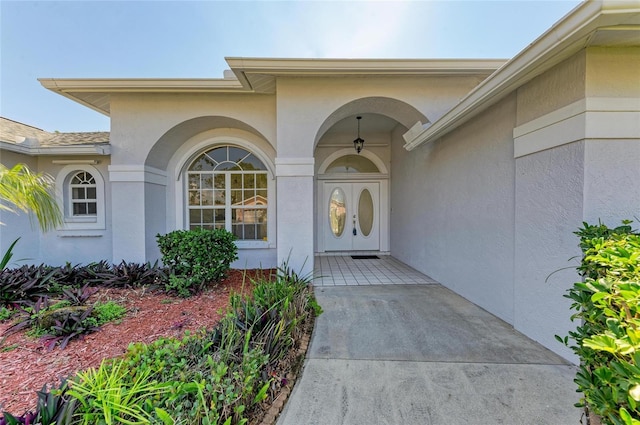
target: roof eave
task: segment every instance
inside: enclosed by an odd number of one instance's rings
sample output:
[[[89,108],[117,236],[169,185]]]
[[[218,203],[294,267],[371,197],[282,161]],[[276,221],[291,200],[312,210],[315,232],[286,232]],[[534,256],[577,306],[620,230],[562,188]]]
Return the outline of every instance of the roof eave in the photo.
[[[79,145],[71,146],[35,146],[37,147],[22,146],[17,144],[0,141],[0,150],[4,150],[22,154],[29,156],[39,156],[72,155],[76,156],[81,155],[91,155],[108,156],[111,154],[110,149],[110,145],[106,144]]]
[[[485,109],[492,105],[517,88],[588,45],[590,36],[600,27],[608,24],[599,25],[599,18],[608,15],[631,13],[640,13],[640,8],[629,8],[629,2],[621,1],[602,2],[598,1],[588,1],[579,5],[531,44],[480,84],[447,113],[431,125],[419,132],[415,131],[405,133],[406,140],[405,149],[411,150],[424,143],[429,143],[447,134]]]

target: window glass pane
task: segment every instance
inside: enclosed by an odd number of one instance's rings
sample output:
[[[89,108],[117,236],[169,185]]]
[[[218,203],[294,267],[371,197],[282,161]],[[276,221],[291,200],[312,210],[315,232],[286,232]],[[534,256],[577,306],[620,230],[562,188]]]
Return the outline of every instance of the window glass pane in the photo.
[[[255,190],[245,190],[244,192],[243,201],[243,205],[248,206],[255,205],[256,203]]]
[[[77,187],[72,189],[72,199],[77,200],[82,199],[86,199],[85,192],[85,190],[86,189]]]
[[[266,189],[267,187],[267,174],[265,173],[261,173],[256,175],[256,188],[261,189]]]
[[[231,189],[241,189],[242,187],[242,174],[235,173],[231,173]]]
[[[225,205],[225,190],[215,190],[214,193],[215,205]]]
[[[95,202],[91,202],[87,204],[88,210],[88,214],[92,215],[96,215],[97,211],[97,205]]]
[[[228,150],[229,154],[228,155],[228,160],[233,162],[238,163],[244,159],[248,154],[249,156],[249,152],[243,149],[236,147],[229,147]]]
[[[247,240],[252,240],[256,239],[256,226],[253,224],[245,224],[244,229],[244,239]]]
[[[76,215],[86,215],[87,213],[87,205],[84,203],[74,203],[73,206],[73,214]]]
[[[336,237],[340,237],[344,232],[346,221],[346,212],[345,195],[341,188],[335,188],[332,193],[329,202],[329,224],[332,232]]]
[[[214,219],[215,223],[222,223],[223,227],[224,225],[226,216],[225,211],[224,209],[215,209],[214,212]]]
[[[237,205],[241,203],[242,199],[242,190],[231,190],[231,204],[233,205]]]
[[[217,163],[219,163],[227,161],[227,147],[225,146],[226,147],[221,147],[215,148],[207,152],[207,155],[213,160]]]
[[[243,225],[239,224],[238,225],[234,224],[233,226],[232,224],[232,232],[238,240],[243,240],[244,238],[243,229]]]
[[[202,190],[201,193],[201,204],[204,205],[213,205],[213,190]]]
[[[214,213],[213,215],[214,210],[212,209],[203,209],[202,212],[202,222],[205,223],[213,223],[214,221]]]
[[[234,162],[226,161],[219,164],[216,169],[217,172],[223,171],[238,170],[239,168],[237,164]]]
[[[224,189],[225,185],[225,174],[220,174],[216,173],[214,177],[214,180],[215,188],[222,189]]]
[[[197,159],[192,164],[189,168],[190,171],[213,171],[216,165],[216,163],[209,158],[205,153]]]
[[[242,169],[251,171],[252,170],[266,170],[266,168],[262,162],[256,157],[252,154],[244,159],[242,163],[240,164]]]
[[[87,199],[97,199],[96,196],[96,188],[94,187],[88,187],[86,191]]]
[[[257,197],[258,197],[261,204],[266,205],[267,205],[267,190],[257,190],[256,193]]]
[[[189,193],[189,205],[192,206],[196,206],[200,205],[200,191],[196,190],[190,190]]]
[[[200,180],[201,188],[206,189],[213,189],[213,180],[214,178],[212,174],[203,174],[200,176]]]
[[[257,239],[263,240],[267,240],[267,224],[268,223],[265,222],[257,224],[256,223]]]
[[[367,158],[360,155],[346,155],[339,158],[332,162],[326,170],[326,173],[378,173],[379,170],[375,164]]]
[[[189,176],[188,185],[189,189],[199,189],[200,187],[200,174],[190,173]]]
[[[247,189],[251,188],[255,188],[255,175],[253,174],[245,174],[243,179],[244,181],[244,188]]]
[[[358,205],[358,220],[361,232],[365,237],[370,235],[373,226],[374,216],[374,207],[372,197],[370,192],[368,189],[364,189],[360,194]]]
[[[201,223],[201,210],[199,209],[190,209],[189,212],[189,219],[190,223]]]

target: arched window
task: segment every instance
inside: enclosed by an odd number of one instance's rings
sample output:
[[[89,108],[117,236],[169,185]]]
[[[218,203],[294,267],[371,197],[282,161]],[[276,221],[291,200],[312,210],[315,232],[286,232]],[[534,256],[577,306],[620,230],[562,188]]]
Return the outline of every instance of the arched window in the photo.
[[[88,164],[74,164],[63,167],[59,172],[56,179],[56,192],[61,196],[60,203],[64,213],[64,227],[60,231],[93,230],[105,230],[105,192],[104,181],[98,169]]]
[[[192,162],[187,171],[187,217],[189,229],[204,228],[208,229],[221,228],[229,230],[240,240],[267,240],[267,208],[268,204],[267,177],[267,168],[257,157],[247,150],[233,146],[219,146],[202,153]]]
[[[69,210],[74,217],[83,216],[95,216],[97,213],[97,187],[95,179],[89,172],[84,171],[80,171],[73,176],[70,181],[70,194],[71,192]]]

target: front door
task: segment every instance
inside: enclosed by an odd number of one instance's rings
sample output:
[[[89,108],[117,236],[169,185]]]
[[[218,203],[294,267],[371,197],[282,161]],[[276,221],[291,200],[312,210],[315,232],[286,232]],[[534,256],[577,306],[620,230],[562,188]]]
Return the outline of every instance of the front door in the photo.
[[[324,224],[324,239],[326,251],[351,251],[380,250],[380,220],[379,216],[380,190],[378,182],[325,182],[323,194]]]

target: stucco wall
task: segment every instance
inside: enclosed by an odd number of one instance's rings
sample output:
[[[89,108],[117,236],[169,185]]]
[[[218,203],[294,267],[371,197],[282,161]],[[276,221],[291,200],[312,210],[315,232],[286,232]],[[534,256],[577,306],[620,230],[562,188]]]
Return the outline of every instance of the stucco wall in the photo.
[[[573,358],[569,350],[554,339],[555,334],[564,335],[575,326],[570,323],[570,300],[563,297],[569,287],[580,279],[574,269],[560,270],[567,267],[576,267],[580,260],[568,261],[573,257],[581,257],[577,238],[573,233],[581,225],[583,216],[583,198],[584,142],[577,142],[525,156],[516,159],[515,254],[514,296],[515,310],[514,327],[527,335],[568,358]],[[549,279],[546,283],[547,277],[558,270]]]
[[[201,132],[212,129],[212,127],[202,128],[186,127],[164,146],[156,146],[161,152],[155,152],[154,162],[148,164],[147,159],[151,150],[162,136],[174,127],[186,121],[200,117],[226,117],[239,123],[253,129],[271,143],[275,145],[275,97],[270,95],[255,95],[247,94],[235,95],[221,94],[213,95],[193,94],[189,95],[177,94],[147,94],[125,95],[112,95],[111,104],[111,130],[112,162],[116,164],[144,164],[163,169],[173,154],[183,142]],[[222,126],[231,127],[227,122]]]
[[[2,257],[12,242],[20,236],[20,240],[14,248],[14,255],[9,267],[15,267],[25,263],[16,261],[20,259],[28,259],[27,263],[37,263],[42,262],[40,251],[40,241],[37,220],[31,227],[29,217],[26,213],[20,211],[16,214],[0,209],[0,222],[5,224],[0,226],[0,257]],[[35,158],[13,152],[3,151],[0,154],[0,162],[4,165],[10,168],[19,163],[23,163],[28,166],[30,170],[37,171],[37,161]]]
[[[511,95],[444,139],[420,147],[410,152],[404,151],[401,139],[394,140],[392,146],[391,193],[391,252],[396,258],[429,275],[451,289],[509,322],[513,321],[513,290],[514,172],[512,129],[515,123],[516,107],[515,95]]]
[[[597,47],[587,48],[587,57],[586,90],[587,96],[603,97],[637,98],[640,107],[640,47],[613,48]]]
[[[107,168],[110,164],[109,157],[99,156],[81,156],[71,158],[77,160],[95,160],[99,163],[91,165],[92,174],[99,173],[104,183],[104,209],[105,221],[104,228],[93,230],[56,230],[43,235],[41,242],[41,252],[43,261],[53,265],[61,265],[67,262],[78,263],[86,263],[103,260],[112,261],[111,207],[111,194]],[[57,178],[65,178],[59,175],[60,170],[67,169],[70,174],[76,167],[72,165],[67,166],[51,163],[55,160],[68,160],[70,157],[55,156],[39,157],[39,170],[46,172]],[[63,195],[58,193],[59,198]]]
[[[552,68],[529,82],[517,90],[517,125],[520,125],[581,99],[585,96],[586,74],[585,76],[586,52],[582,51]]]

